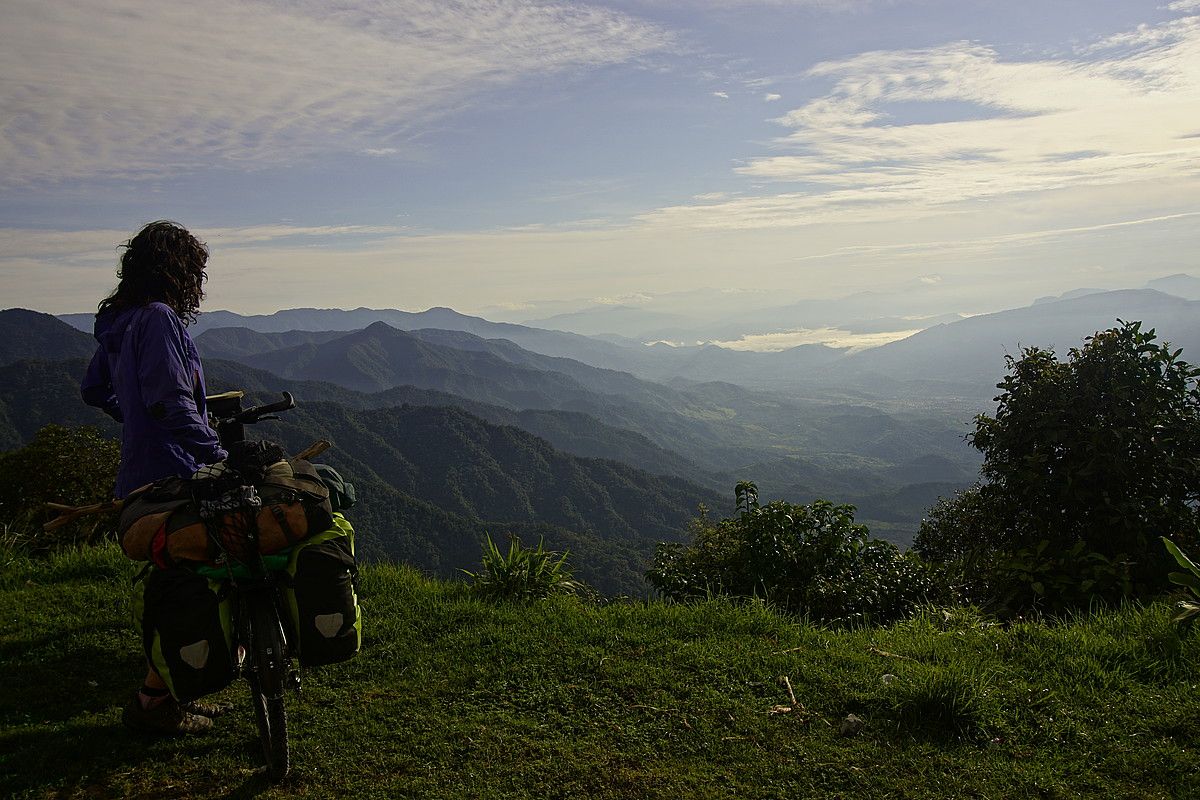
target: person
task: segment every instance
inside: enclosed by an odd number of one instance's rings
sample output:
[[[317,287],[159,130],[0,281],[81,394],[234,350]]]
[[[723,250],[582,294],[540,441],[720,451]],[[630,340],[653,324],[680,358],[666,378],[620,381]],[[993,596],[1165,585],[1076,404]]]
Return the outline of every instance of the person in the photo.
[[[195,319],[204,295],[208,249],[178,223],[161,220],[148,224],[122,246],[117,288],[99,303],[94,331],[98,346],[80,387],[83,400],[122,423],[120,464],[114,494],[123,499],[136,488],[168,476],[190,477],[201,466],[222,461],[227,455],[207,421],[204,376],[198,352],[186,328]],[[198,703],[180,704],[171,696],[164,681],[150,667],[141,688],[136,691],[121,715],[124,724],[139,731],[163,733],[192,733],[207,730],[224,706]]]

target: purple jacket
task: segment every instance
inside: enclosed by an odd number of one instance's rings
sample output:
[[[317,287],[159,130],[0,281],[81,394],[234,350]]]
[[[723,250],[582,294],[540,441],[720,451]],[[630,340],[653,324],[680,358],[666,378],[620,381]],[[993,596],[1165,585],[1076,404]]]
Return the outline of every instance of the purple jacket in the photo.
[[[97,318],[94,336],[100,344],[80,388],[85,403],[99,408],[123,424],[120,467],[114,495],[121,499],[140,486],[167,476],[189,477],[200,465],[221,461],[226,455],[207,420],[203,372],[197,349],[181,320],[169,306],[156,302],[146,306],[107,313]]]

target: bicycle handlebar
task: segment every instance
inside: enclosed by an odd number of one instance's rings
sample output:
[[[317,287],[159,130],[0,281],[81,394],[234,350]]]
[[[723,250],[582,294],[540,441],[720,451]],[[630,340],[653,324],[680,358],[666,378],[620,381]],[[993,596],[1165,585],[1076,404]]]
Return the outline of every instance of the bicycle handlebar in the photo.
[[[297,404],[290,392],[282,391],[283,399],[274,403],[255,406],[240,412],[230,419],[231,422],[242,424],[253,424],[268,415],[294,408]]]

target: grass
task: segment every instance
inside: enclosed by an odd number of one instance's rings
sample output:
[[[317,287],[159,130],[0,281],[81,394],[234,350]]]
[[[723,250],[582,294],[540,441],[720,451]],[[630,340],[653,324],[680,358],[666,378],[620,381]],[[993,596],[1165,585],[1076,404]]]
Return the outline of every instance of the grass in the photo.
[[[1179,639],[1167,604],[1086,615],[1051,625],[1027,622],[1003,628],[967,611],[933,611],[893,627],[831,631],[790,620],[761,605],[627,603],[593,606],[568,597],[521,605],[491,605],[472,596],[465,584],[432,581],[403,566],[364,568],[365,650],[351,663],[308,672],[302,697],[289,699],[295,776],[283,790],[267,786],[259,774],[252,715],[241,683],[225,691],[239,706],[206,737],[149,741],[124,731],[118,710],[140,677],[142,664],[128,619],[128,580],[137,570],[116,548],[69,552],[37,563],[0,552],[0,797],[188,797],[635,798],[1161,798],[1200,797],[1198,638]],[[867,722],[858,736],[839,736],[840,721],[851,712]]]

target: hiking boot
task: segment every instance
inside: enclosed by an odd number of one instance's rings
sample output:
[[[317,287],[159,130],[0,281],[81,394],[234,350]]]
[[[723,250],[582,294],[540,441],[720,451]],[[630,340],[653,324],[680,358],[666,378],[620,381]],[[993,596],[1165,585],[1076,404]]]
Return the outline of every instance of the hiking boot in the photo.
[[[129,729],[142,733],[162,735],[175,735],[203,733],[211,728],[213,723],[210,718],[185,711],[174,698],[169,696],[158,704],[148,709],[144,708],[136,691],[122,713],[122,721]]]
[[[194,701],[191,701],[179,704],[181,709],[186,713],[213,719],[221,716],[233,710],[233,703],[225,701],[210,701],[206,702]]]

